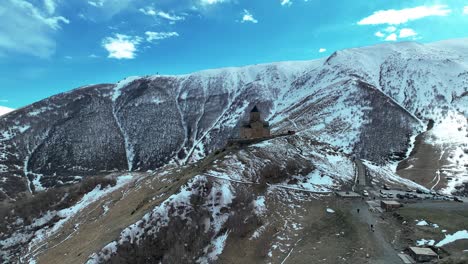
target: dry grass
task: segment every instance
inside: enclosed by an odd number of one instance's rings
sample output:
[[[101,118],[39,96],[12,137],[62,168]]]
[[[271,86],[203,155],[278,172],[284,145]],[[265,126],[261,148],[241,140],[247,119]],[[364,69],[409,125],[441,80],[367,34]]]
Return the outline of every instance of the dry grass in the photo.
[[[31,224],[33,220],[39,217],[48,211],[60,210],[72,206],[87,193],[91,191],[99,185],[101,189],[102,189],[108,186],[115,186],[116,182],[115,178],[97,177],[88,177],[81,182],[75,185],[49,189],[30,196],[23,195],[13,204],[4,205],[0,207],[0,219],[6,219],[0,226],[0,232],[8,233],[7,223],[16,221],[17,218],[21,218],[24,221],[22,225],[27,225]]]

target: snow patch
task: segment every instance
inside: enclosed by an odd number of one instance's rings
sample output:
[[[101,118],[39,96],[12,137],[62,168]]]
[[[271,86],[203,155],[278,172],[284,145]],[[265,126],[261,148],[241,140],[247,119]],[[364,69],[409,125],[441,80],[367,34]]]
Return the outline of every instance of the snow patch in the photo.
[[[265,213],[266,209],[265,200],[265,196],[260,196],[255,200],[253,201],[255,213],[258,215],[261,215]]]
[[[433,246],[435,242],[435,240],[431,240],[421,239],[419,240],[417,240],[416,243],[417,246],[423,246],[427,245],[429,246]]]
[[[435,245],[438,247],[441,247],[447,244],[457,241],[457,240],[468,239],[468,231],[466,230],[461,230],[463,231],[458,231],[455,233],[450,235],[446,235],[446,237]]]
[[[423,220],[420,221],[415,225],[420,226],[428,226],[429,225],[427,221]]]
[[[140,78],[139,76],[131,76],[122,80],[117,83],[113,90],[112,100],[114,103],[121,94],[121,89],[125,87],[132,82]]]

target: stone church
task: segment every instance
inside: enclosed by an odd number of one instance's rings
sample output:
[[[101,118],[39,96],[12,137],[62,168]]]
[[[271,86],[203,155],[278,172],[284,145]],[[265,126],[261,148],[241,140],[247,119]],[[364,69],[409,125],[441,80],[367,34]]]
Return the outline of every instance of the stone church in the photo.
[[[241,124],[240,131],[240,138],[242,139],[246,139],[261,138],[270,136],[270,130],[269,123],[261,119],[261,114],[258,109],[256,105],[250,112],[250,119],[248,122],[244,122]]]

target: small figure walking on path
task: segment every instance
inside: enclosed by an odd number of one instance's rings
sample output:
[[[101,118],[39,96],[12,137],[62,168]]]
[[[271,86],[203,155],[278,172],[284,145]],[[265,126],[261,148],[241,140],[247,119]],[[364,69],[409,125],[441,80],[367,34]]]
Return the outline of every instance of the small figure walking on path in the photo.
[[[357,208],[357,212],[359,215],[360,210],[361,209]]]
[[[372,232],[376,231],[374,229],[374,225],[372,224],[370,225],[371,227]]]

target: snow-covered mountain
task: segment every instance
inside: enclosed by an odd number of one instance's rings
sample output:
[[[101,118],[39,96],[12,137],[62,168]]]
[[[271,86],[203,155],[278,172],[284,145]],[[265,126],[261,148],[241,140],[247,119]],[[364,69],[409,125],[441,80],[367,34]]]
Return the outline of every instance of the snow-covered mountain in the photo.
[[[258,105],[276,132],[293,129],[308,137],[332,144],[347,153],[382,164],[405,156],[412,136],[423,130],[428,119],[443,120],[447,116],[467,117],[468,84],[467,39],[461,39],[428,44],[406,42],[337,51],[327,58],[311,61],[287,62],[210,70],[179,76],[148,76],[127,78],[116,84],[106,84],[83,87],[41,101],[2,117],[0,121],[0,183],[0,196],[13,198],[20,192],[29,192],[77,181],[83,177],[115,171],[147,171],[172,163],[181,164],[198,159],[215,149],[222,148],[228,138],[237,136],[239,121],[254,104]]]
[[[229,258],[230,252],[239,258],[236,240],[255,245],[254,258],[267,256],[273,262],[280,262],[296,242],[295,238],[303,231],[309,209],[325,211],[325,205],[314,202],[319,196],[352,184],[355,171],[352,157],[363,158],[374,183],[420,187],[395,174],[398,165],[417,161],[415,144],[431,145],[435,155],[447,158],[435,168],[459,180],[448,183],[444,191],[449,192],[466,179],[468,139],[468,39],[461,39],[428,44],[406,42],[337,51],[327,58],[312,61],[286,62],[210,70],[185,75],[129,77],[119,83],[87,86],[49,98],[0,117],[0,199],[19,202],[17,210],[25,210],[20,198],[44,196],[42,201],[33,201],[46,208],[31,209],[36,214],[22,218],[20,213],[0,215],[7,223],[0,233],[0,258],[4,261],[28,261],[36,258],[39,263],[60,263],[65,258],[72,263],[126,262],[211,263],[220,257]],[[255,104],[271,124],[273,133],[295,130],[297,135],[277,138],[242,148],[226,147],[227,140],[238,135],[239,123]],[[86,187],[69,184],[96,177],[108,180],[115,177],[115,185],[96,182]],[[58,192],[39,192],[47,188]],[[82,244],[92,236],[92,242]]]
[[[2,106],[0,106],[0,116],[4,115],[10,112],[14,111],[14,109]]]

